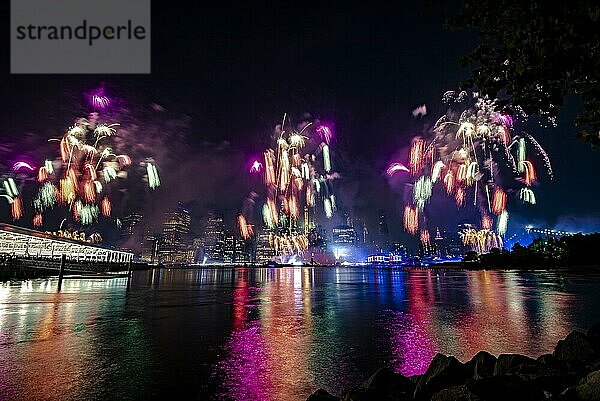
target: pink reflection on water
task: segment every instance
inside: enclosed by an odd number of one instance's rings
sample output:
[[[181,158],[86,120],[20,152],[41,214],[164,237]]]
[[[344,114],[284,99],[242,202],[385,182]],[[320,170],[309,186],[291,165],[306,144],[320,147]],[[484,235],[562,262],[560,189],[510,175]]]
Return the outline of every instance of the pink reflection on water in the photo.
[[[430,322],[427,319],[423,320],[418,320],[403,312],[393,312],[393,316],[390,320],[388,328],[390,332],[390,349],[392,356],[390,359],[390,363],[395,371],[405,376],[410,376],[423,373],[427,368],[431,360],[435,355],[435,345],[432,339],[428,335],[426,328]]]
[[[223,394],[237,401],[248,401],[263,400],[267,401],[272,399],[273,377],[269,356],[266,351],[267,347],[257,324],[246,329],[233,333],[228,348],[229,357],[223,363],[221,367],[225,376],[224,384],[227,394]]]
[[[216,372],[224,377],[222,399],[241,401],[266,400],[291,400],[305,399],[315,388],[314,377],[308,366],[308,360],[311,350],[312,325],[311,306],[310,275],[307,269],[278,269],[273,271],[260,294],[259,316],[257,321],[249,320],[248,310],[250,299],[248,295],[248,277],[245,271],[236,276],[236,288],[233,294],[233,311],[234,331],[225,348],[226,357],[219,365]]]
[[[432,285],[431,272],[427,272],[428,277],[423,282],[413,283],[407,286],[408,304],[408,312],[395,312],[390,322],[388,328],[391,332],[390,346],[393,357],[390,361],[394,370],[406,376],[421,374],[425,372],[431,360],[436,355],[436,346],[431,333],[431,306],[436,300]]]

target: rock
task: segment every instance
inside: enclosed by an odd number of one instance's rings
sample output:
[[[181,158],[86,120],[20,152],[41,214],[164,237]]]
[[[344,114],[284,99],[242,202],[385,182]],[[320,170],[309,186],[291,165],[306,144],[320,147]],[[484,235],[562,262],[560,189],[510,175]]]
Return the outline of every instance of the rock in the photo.
[[[339,397],[336,397],[327,392],[326,390],[322,389],[318,389],[312,394],[307,398],[307,401],[339,401]]]
[[[471,377],[476,380],[487,377],[493,376],[497,359],[496,357],[489,353],[485,351],[480,351],[468,362],[465,365],[466,369],[471,373]]]
[[[551,354],[545,354],[537,358],[537,361],[541,363],[543,366],[558,370],[564,374],[573,375],[583,375],[592,370],[600,369],[600,360],[597,362],[599,363],[598,368],[593,368],[594,362],[591,363],[592,369],[588,369],[586,366],[586,363],[576,360],[560,360]]]
[[[600,324],[595,324],[588,329],[587,334],[588,340],[596,352],[599,353],[600,349]]]
[[[394,372],[387,368],[381,368],[362,384],[359,388],[367,390],[369,393],[382,399],[402,399],[411,398],[415,388],[415,384],[408,378]]]
[[[494,371],[494,376],[518,373],[528,371],[532,371],[542,364],[541,363],[531,358],[522,355],[516,354],[500,354],[497,359]]]
[[[394,372],[387,368],[381,368],[358,387],[349,391],[343,395],[342,400],[347,401],[358,401],[381,400],[400,401],[411,400],[415,387],[415,383],[408,378]]]
[[[440,391],[433,395],[431,401],[472,401],[471,395],[465,385],[460,385],[447,388]]]
[[[414,395],[414,399],[430,399],[436,393],[444,389],[457,385],[463,384],[469,373],[463,364],[461,364],[454,356],[446,356],[442,354],[436,354],[429,366],[425,374],[423,374],[417,384]]]
[[[540,356],[536,359],[536,360],[542,364],[554,367],[557,361],[557,359],[551,354],[544,354]]]
[[[526,382],[528,387],[533,388],[553,394],[559,394],[569,387],[574,385],[577,381],[577,376],[574,374],[566,373],[550,367],[544,366],[540,366],[536,372],[518,373],[516,376],[522,379]]]
[[[589,401],[600,400],[600,370],[596,370],[588,374],[587,376],[580,380],[575,389],[577,395],[579,399],[585,401]]]
[[[341,401],[368,401],[372,399],[371,396],[366,390],[362,389],[354,389],[347,392],[342,396]]]
[[[563,340],[558,341],[553,353],[556,358],[561,361],[572,360],[582,361],[583,362],[591,360],[594,358],[594,350],[588,339],[587,335],[578,331],[573,331]]]
[[[505,375],[503,376],[496,376],[485,378],[468,383],[465,385],[469,395],[469,400],[502,401],[508,400],[513,401],[533,401],[546,399],[544,392],[536,388],[527,385],[526,381],[514,375]]]

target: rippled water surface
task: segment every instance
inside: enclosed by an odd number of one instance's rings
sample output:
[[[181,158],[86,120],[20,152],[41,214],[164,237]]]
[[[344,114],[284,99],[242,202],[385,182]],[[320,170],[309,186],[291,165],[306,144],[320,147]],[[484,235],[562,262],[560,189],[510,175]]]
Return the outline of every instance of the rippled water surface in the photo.
[[[199,400],[303,400],[319,386],[335,393],[358,383],[382,364],[406,375],[422,373],[436,352],[452,354],[465,361],[482,348],[493,353],[518,352],[535,357],[552,350],[557,340],[576,328],[584,329],[600,320],[600,272],[564,272],[381,270],[370,268],[291,268],[269,269],[238,268],[232,269],[154,270],[135,273],[128,290],[125,279],[64,281],[62,293],[56,293],[56,279],[0,283],[0,400],[135,400],[166,399],[173,394]]]

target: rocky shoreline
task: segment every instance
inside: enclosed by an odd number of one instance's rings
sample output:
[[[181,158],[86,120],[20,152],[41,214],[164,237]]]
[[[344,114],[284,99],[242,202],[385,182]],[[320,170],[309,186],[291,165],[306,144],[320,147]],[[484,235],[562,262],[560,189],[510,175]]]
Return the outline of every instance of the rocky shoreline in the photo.
[[[346,391],[338,397],[320,388],[308,397],[307,401],[364,401],[371,400],[394,401],[424,400],[441,401],[534,400],[579,401],[600,400],[600,324],[595,324],[585,333],[578,331],[573,331],[564,339],[558,342],[552,354],[546,354],[534,359],[520,354],[502,354],[497,357],[485,351],[480,351],[470,361],[462,363],[454,357],[441,354],[435,356],[424,374],[407,377],[397,374],[386,368],[381,368],[365,381],[356,387]]]

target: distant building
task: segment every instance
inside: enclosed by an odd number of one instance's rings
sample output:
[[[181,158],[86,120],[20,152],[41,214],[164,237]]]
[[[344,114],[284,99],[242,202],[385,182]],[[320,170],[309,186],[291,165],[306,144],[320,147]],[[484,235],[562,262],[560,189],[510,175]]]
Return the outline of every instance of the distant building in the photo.
[[[161,238],[158,242],[158,260],[162,263],[194,263],[193,251],[191,249],[190,234],[191,216],[189,211],[180,204],[175,210],[164,213],[164,219]]]
[[[395,243],[394,242],[392,251],[395,255],[406,256],[407,254],[406,246],[400,243]]]
[[[334,244],[339,244],[354,245],[356,240],[356,234],[354,228],[350,226],[346,225],[337,226],[332,229],[332,240]]]
[[[192,247],[194,254],[194,258],[193,256],[194,263],[203,263],[204,259],[204,239],[202,238],[194,238],[192,241]]]
[[[209,262],[224,262],[224,249],[225,231],[223,214],[215,212],[209,212],[204,235],[204,250],[205,256]]]
[[[378,247],[382,250],[387,250],[389,247],[389,231],[387,221],[387,216],[385,210],[381,209],[378,212],[378,234],[377,243]]]
[[[150,225],[146,225],[144,228],[142,242],[142,248],[141,259],[146,262],[155,264],[158,263],[157,253],[158,249],[158,244],[161,237],[161,232]]]
[[[270,239],[271,231],[267,229],[263,229],[258,233],[256,245],[256,262],[260,263],[264,263],[275,259],[275,252],[274,248],[270,245]]]
[[[356,250],[355,246],[356,240],[356,234],[354,228],[347,225],[337,226],[332,229],[332,250],[337,261],[350,261],[355,259]]]
[[[389,233],[387,222],[387,218],[385,210],[381,209],[378,212],[378,231],[379,235],[387,237]]]
[[[250,243],[238,237],[236,238],[234,250],[235,249],[233,262],[240,264],[250,263],[251,261]]]
[[[122,240],[127,240],[134,236],[135,232],[141,230],[136,230],[136,228],[143,218],[142,214],[138,213],[131,213],[121,219],[121,231],[120,236]]]
[[[235,249],[235,237],[232,233],[226,232],[224,235],[223,259],[223,263],[234,263]]]

